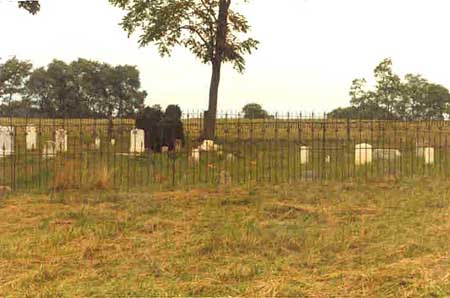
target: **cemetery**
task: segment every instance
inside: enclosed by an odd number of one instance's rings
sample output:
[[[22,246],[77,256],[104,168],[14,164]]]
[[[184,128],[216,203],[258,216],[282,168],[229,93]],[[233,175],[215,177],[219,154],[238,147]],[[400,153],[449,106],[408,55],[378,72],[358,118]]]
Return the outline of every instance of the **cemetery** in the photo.
[[[133,128],[132,124],[114,124],[112,132],[100,123],[82,126],[36,125],[40,121],[32,120],[25,125],[0,126],[0,171],[4,173],[0,178],[1,183],[15,189],[50,189],[54,186],[56,177],[67,170],[77,173],[70,179],[77,180],[69,185],[78,188],[89,187],[90,172],[106,171],[109,185],[114,188],[141,187],[161,188],[193,185],[220,184],[224,175],[228,177],[227,184],[249,184],[274,181],[283,182],[309,180],[320,181],[366,179],[381,177],[425,176],[434,175],[447,177],[450,173],[450,149],[447,132],[435,133],[430,126],[416,130],[414,134],[391,125],[381,131],[367,127],[363,129],[354,125],[333,130],[333,120],[318,119],[314,122],[305,122],[300,119],[289,121],[289,125],[283,127],[283,119],[274,128],[258,121],[247,121],[236,128],[233,122],[221,125],[222,133],[214,140],[201,140],[191,122],[180,118],[171,124],[154,126],[138,119],[135,125],[144,128]],[[252,126],[254,132],[250,134],[245,130]],[[266,137],[275,133],[274,137]]]

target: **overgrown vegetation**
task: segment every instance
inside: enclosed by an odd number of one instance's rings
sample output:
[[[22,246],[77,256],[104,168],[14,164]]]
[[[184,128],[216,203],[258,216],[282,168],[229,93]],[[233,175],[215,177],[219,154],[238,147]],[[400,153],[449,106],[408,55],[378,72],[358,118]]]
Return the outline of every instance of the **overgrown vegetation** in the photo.
[[[450,186],[449,180],[423,180],[379,181],[361,184],[345,183],[283,185],[251,188],[229,188],[153,193],[58,193],[50,195],[14,195],[0,201],[0,235],[0,297],[138,297],[146,296],[171,297],[175,296],[316,297],[448,297],[450,291],[448,249],[448,221]]]

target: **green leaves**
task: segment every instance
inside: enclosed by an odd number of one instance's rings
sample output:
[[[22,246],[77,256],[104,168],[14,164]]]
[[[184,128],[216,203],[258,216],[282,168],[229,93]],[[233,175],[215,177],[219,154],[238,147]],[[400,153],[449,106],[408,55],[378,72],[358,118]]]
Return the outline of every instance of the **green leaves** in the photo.
[[[112,66],[108,64],[84,59],[79,59],[68,64],[59,60],[54,60],[46,67],[37,68],[32,72],[32,65],[25,61],[19,61],[15,57],[0,66],[0,96],[7,105],[0,106],[0,113],[4,114],[6,110],[11,111],[8,107],[12,102],[16,110],[21,109],[23,115],[27,115],[27,110],[44,116],[57,117],[96,117],[125,116],[134,114],[143,103],[148,93],[141,90],[139,70],[134,66],[126,65]]]
[[[31,1],[18,1],[18,4],[19,8],[22,8],[26,10],[30,13],[34,15],[40,10],[40,4],[38,0],[33,0]]]
[[[350,90],[350,94],[352,107],[345,109],[336,109],[329,115],[334,117],[345,116],[352,118],[383,119],[401,119],[410,120],[433,119],[443,119],[445,114],[450,113],[450,94],[446,87],[436,84],[430,83],[419,75],[407,74],[403,80],[393,72],[391,59],[384,59],[374,70],[374,75],[376,82],[374,90],[365,90],[366,79],[355,79],[352,83]]]
[[[218,17],[220,0],[109,0],[112,4],[126,11],[126,15],[121,22],[122,28],[130,35],[139,32],[139,45],[142,47],[152,43],[156,45],[161,56],[170,55],[172,48],[180,45],[187,48],[204,63],[211,63],[218,53],[216,39],[218,32]],[[245,70],[245,63],[244,54],[250,54],[259,45],[257,40],[250,38],[241,40],[241,36],[249,31],[250,27],[246,18],[241,14],[230,9],[228,13],[226,43],[221,55],[221,61],[233,63],[235,69],[241,72]]]

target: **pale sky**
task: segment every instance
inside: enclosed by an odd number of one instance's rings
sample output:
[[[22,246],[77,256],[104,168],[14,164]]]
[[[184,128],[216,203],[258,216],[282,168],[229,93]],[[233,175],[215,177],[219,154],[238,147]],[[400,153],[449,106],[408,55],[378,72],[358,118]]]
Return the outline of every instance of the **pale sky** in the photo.
[[[450,26],[450,0],[253,0],[248,4],[238,5],[247,16],[252,26],[251,36],[261,41],[259,49],[252,55],[247,57],[247,71],[241,76],[228,65],[223,71],[219,96],[219,110],[240,110],[245,103],[258,102],[269,111],[328,111],[336,107],[348,105],[349,99],[348,92],[352,79],[359,77],[371,78],[373,69],[383,58],[392,57],[394,65],[394,70],[401,75],[408,73],[420,73],[431,81],[450,87],[450,44],[447,39]],[[179,48],[174,51],[172,57],[160,58],[154,46],[139,48],[135,37],[128,39],[126,34],[118,24],[125,13],[109,4],[107,0],[43,0],[41,12],[36,17],[18,9],[13,0],[0,0],[0,55],[3,61],[12,55],[29,60],[36,66],[46,65],[54,58],[69,62],[79,57],[107,62],[114,65],[121,64],[137,65],[141,73],[142,86],[149,94],[147,104],[178,104],[184,109],[203,110],[207,108],[210,74],[210,65],[203,65],[187,50]]]

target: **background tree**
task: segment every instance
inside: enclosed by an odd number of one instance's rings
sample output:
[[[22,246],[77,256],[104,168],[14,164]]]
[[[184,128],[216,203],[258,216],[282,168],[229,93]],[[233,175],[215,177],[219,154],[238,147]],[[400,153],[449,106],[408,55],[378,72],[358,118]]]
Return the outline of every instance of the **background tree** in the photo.
[[[126,117],[135,115],[147,96],[146,92],[140,89],[141,85],[139,70],[134,66],[126,65],[112,66],[108,64],[84,59],[79,59],[68,64],[63,61],[54,60],[46,67],[42,67],[34,70],[26,84],[26,95],[42,114],[48,117],[101,117],[111,119],[115,117]]]
[[[32,64],[27,61],[21,61],[14,57],[9,59],[3,64],[0,65],[0,97],[3,103],[11,104],[14,99],[21,100],[25,92],[25,87],[32,68]]]
[[[205,113],[204,138],[213,139],[215,134],[218,94],[221,72],[221,67],[224,62],[232,62],[237,72],[243,72],[245,68],[244,54],[250,54],[252,50],[257,48],[258,42],[252,38],[242,39],[243,34],[247,33],[250,27],[245,16],[231,8],[231,0],[109,0],[112,4],[126,11],[126,15],[121,24],[124,30],[130,35],[139,29],[141,33],[139,41],[140,46],[144,46],[154,42],[158,47],[161,56],[169,55],[173,47],[179,45],[186,47],[204,63],[211,63],[212,71],[209,96],[209,107]]]
[[[426,79],[419,75],[407,74],[403,80],[392,71],[392,61],[389,59],[385,59],[374,69],[374,74],[376,81],[374,90],[366,90],[366,79],[355,79],[352,83],[350,90],[350,98],[351,107],[347,108],[340,108],[329,113],[329,117],[359,118],[368,119],[399,119],[410,120],[433,119],[444,119],[445,115],[449,113],[450,109],[450,104],[449,91],[444,86],[428,82]]]
[[[260,104],[255,103],[252,103],[245,105],[242,110],[242,111],[244,114],[244,118],[249,119],[264,119],[269,117],[269,116],[268,112],[263,109]]]

